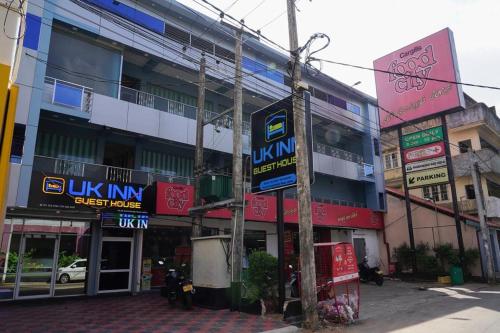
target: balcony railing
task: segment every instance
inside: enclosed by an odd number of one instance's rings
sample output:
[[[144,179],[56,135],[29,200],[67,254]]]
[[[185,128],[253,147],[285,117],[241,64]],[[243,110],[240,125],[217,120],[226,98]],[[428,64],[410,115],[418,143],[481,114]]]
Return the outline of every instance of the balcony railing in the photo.
[[[196,119],[197,107],[171,100],[152,94],[127,87],[121,86],[120,100],[148,107],[191,119]],[[225,116],[216,121],[215,125],[219,127],[223,127],[231,129],[233,128],[233,121],[231,116]],[[250,123],[243,121],[243,134],[250,135]],[[205,110],[205,120],[211,119],[218,114],[216,112]]]
[[[45,77],[44,84],[44,90],[43,101],[56,105],[60,105],[69,108],[85,112],[86,113],[90,113],[92,109],[93,96],[93,92],[92,88],[87,87],[51,77]]]
[[[137,170],[96,164],[78,161],[65,160],[54,158],[36,155],[34,162],[34,170],[63,175],[83,177],[98,179],[104,179],[110,181],[142,184],[149,185],[156,181],[160,181],[187,184],[191,184],[193,179],[188,177]]]
[[[313,151],[322,154],[330,156],[349,161],[354,162],[359,164],[363,164],[363,156],[350,152],[331,146],[320,143],[314,143]]]

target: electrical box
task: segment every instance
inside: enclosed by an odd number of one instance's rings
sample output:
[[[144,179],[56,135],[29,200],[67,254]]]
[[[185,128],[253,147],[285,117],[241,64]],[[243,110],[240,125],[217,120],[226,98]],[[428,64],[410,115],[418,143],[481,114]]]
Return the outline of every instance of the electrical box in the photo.
[[[200,196],[205,202],[210,203],[224,200],[228,199],[232,197],[232,177],[225,175],[205,175],[200,178]]]

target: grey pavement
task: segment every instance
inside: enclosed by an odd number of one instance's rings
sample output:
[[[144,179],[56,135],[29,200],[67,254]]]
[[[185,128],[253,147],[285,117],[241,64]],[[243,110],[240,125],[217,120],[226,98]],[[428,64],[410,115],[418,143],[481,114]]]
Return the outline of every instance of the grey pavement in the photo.
[[[362,285],[361,290],[360,319],[356,324],[341,329],[340,331],[351,333],[376,332],[400,332],[425,333],[431,332],[448,333],[476,332],[487,333],[500,332],[500,285],[490,286],[486,284],[469,284],[453,287],[430,283],[409,283],[397,281],[387,281],[381,288],[375,285]],[[335,328],[331,330],[337,332],[339,328]]]

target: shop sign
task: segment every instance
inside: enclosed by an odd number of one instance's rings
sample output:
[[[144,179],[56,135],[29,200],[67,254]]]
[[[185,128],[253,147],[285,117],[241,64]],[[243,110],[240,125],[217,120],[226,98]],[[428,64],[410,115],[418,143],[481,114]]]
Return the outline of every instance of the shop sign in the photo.
[[[257,193],[295,186],[297,178],[296,169],[295,142],[292,96],[290,96],[253,113],[251,117],[251,179],[252,193]]]
[[[397,126],[405,122],[431,116],[440,112],[454,109],[463,108],[465,104],[461,85],[449,83],[459,81],[459,73],[452,31],[448,27],[440,31],[411,44],[374,61],[376,87],[378,103],[380,107],[380,127],[383,129]],[[441,81],[430,80],[436,78]]]
[[[127,229],[147,229],[149,220],[148,214],[144,213],[139,213],[113,212],[102,212],[101,217],[102,227],[107,227]]]
[[[350,228],[383,229],[383,218],[371,209],[312,202],[312,224],[320,226],[333,226]],[[164,215],[189,216],[188,209],[192,207],[194,202],[194,191],[193,186],[180,184],[157,182],[157,201],[156,214]],[[265,195],[258,195],[247,193],[245,197],[246,204],[245,209],[245,220],[275,223],[277,219],[276,201],[276,197]],[[298,211],[297,200],[291,199],[284,199],[284,219],[286,223],[298,223]],[[207,212],[204,217],[208,218],[231,219],[231,211],[228,209],[218,209]]]
[[[45,208],[78,209],[99,209],[114,210],[139,211],[143,209],[142,204],[144,186],[138,184],[104,181],[81,177],[73,176],[47,174],[37,171],[33,171],[31,180],[30,193],[28,203],[28,207]]]
[[[194,187],[190,185],[174,184],[175,183],[156,182],[156,214],[164,215],[168,215],[189,216],[188,209],[194,206]]]
[[[345,277],[345,279],[337,279],[336,281],[340,282],[348,280],[357,277],[355,274],[358,272],[357,262],[352,244],[348,243],[339,243],[334,245],[333,246],[333,274],[334,278],[338,278]]]
[[[405,135],[402,136],[402,146],[404,150],[410,148],[424,145],[439,141],[443,141],[444,137],[443,136],[443,131],[441,126],[431,128],[421,131]]]
[[[448,165],[447,164],[445,155],[437,158],[424,160],[407,164],[405,166],[406,172],[414,172],[428,169],[440,167]]]
[[[441,141],[424,146],[408,149],[403,151],[404,160],[405,164],[438,157],[445,155],[445,149],[444,142]]]
[[[424,186],[431,185],[440,184],[449,182],[448,171],[447,167],[439,167],[441,168],[430,169],[417,172],[408,173],[406,177],[406,181],[408,188],[416,188]]]

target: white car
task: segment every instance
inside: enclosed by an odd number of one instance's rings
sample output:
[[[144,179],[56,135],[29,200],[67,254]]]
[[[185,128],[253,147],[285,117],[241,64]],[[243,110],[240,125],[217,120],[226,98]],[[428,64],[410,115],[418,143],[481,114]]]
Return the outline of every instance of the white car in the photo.
[[[62,285],[71,281],[85,280],[86,276],[87,259],[78,259],[68,266],[59,268],[57,274],[57,279]]]

